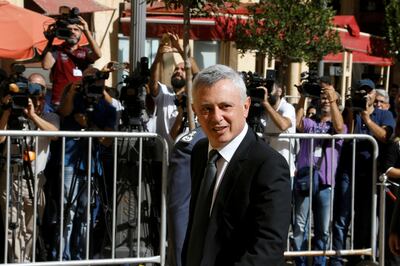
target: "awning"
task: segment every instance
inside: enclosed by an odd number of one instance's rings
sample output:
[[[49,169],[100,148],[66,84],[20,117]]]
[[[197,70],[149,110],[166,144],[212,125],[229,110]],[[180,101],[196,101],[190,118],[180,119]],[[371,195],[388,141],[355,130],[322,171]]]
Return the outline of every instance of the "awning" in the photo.
[[[355,51],[352,52],[353,56],[353,63],[368,64],[380,66],[389,66],[394,64],[393,60],[390,58],[380,57],[374,56],[359,52]],[[330,54],[326,56],[325,56],[323,61],[326,63],[342,63],[343,61],[343,53],[339,53],[337,54]]]
[[[183,36],[183,18],[174,16],[148,16],[146,19],[146,37],[151,38],[161,38],[162,34],[166,32],[172,32],[176,33],[180,36]],[[190,35],[190,39],[197,40],[220,40],[221,36],[220,32],[216,29],[215,24],[215,20],[212,18],[192,18],[191,21]],[[121,29],[122,33],[126,36],[130,35],[130,17],[122,17],[121,20]]]
[[[114,10],[114,8],[111,8],[98,3],[94,0],[56,0],[58,1],[52,0],[33,0],[33,2],[37,4],[44,12],[44,14],[49,15],[58,15],[59,13],[59,7],[62,6],[75,7],[79,8],[81,14],[82,13],[90,13],[99,11],[103,11]]]
[[[353,63],[368,64],[382,66],[389,66],[395,63],[393,61],[387,54],[386,49],[387,45],[385,41],[382,37],[376,36],[361,32],[354,17],[352,16],[334,16],[334,23],[338,28],[340,40],[343,48],[353,54]],[[331,54],[324,57],[323,61],[329,63],[341,63],[343,58],[343,52],[335,55]]]

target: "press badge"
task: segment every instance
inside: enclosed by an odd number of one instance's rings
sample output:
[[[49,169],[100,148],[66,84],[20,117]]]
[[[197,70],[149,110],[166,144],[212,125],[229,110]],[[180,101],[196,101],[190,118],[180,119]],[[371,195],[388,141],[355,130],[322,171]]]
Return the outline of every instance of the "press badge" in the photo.
[[[322,148],[321,146],[317,146],[315,149],[314,153],[314,157],[318,157],[316,158],[322,157]]]
[[[82,77],[83,75],[82,71],[78,68],[74,68],[73,71],[73,76],[78,77]]]

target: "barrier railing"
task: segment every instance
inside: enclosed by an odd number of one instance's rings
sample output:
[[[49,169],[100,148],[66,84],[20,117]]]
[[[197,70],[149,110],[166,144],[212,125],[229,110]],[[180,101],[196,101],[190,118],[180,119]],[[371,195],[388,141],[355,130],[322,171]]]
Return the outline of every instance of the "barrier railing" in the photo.
[[[292,251],[289,239],[287,250],[284,257],[291,257],[306,256],[310,257],[319,256],[341,256],[364,255],[370,256],[372,261],[376,263],[377,251],[377,184],[377,167],[378,145],[375,139],[371,136],[363,134],[339,134],[335,135],[323,134],[280,134],[278,138],[291,140],[304,139],[310,139],[310,150],[313,151],[314,139],[324,139],[330,141],[333,148],[336,140],[343,140],[352,141],[353,145],[352,158],[352,168],[351,181],[352,179],[351,192],[352,197],[351,204],[350,239],[350,247],[345,250],[332,250],[332,243],[333,197],[334,194],[332,189],[330,201],[331,206],[330,210],[329,225],[330,230],[328,246],[325,250],[312,250],[312,212],[312,202],[313,198],[312,191],[312,186],[310,186],[309,197],[310,197],[308,227],[307,249],[303,251]],[[353,243],[354,229],[354,215],[354,207],[355,177],[357,174],[355,171],[355,155],[357,148],[357,140],[365,140],[370,142],[372,146],[372,186],[371,227],[371,234],[370,247],[361,249],[354,249]],[[384,265],[384,258],[383,254],[384,246],[384,215],[379,215],[379,257],[379,265]],[[314,169],[310,166],[309,174],[310,178],[309,182],[312,183],[312,178]],[[333,164],[334,156],[332,154],[330,163]],[[292,154],[293,145],[290,145],[289,150]],[[381,197],[384,197],[384,193],[380,193]],[[382,185],[381,192],[385,189]],[[312,152],[309,159],[312,159]],[[331,173],[333,176],[333,168]],[[334,149],[331,149],[333,154]]]
[[[155,263],[165,266],[166,248],[166,180],[168,165],[168,153],[167,142],[157,134],[140,132],[96,132],[92,131],[84,132],[60,131],[55,132],[45,131],[24,131],[12,130],[8,131],[0,131],[0,136],[7,136],[4,148],[4,169],[6,178],[6,188],[12,188],[12,178],[15,169],[10,167],[16,160],[11,156],[12,140],[22,138],[34,138],[34,148],[35,154],[39,154],[38,145],[40,138],[49,137],[58,137],[61,141],[61,156],[60,165],[61,169],[60,188],[60,194],[59,241],[57,251],[57,261],[36,262],[36,241],[32,244],[32,262],[23,262],[18,265],[110,265]],[[69,138],[87,139],[86,186],[82,193],[86,193],[86,230],[85,235],[86,241],[84,251],[85,256],[79,260],[63,260],[63,251],[65,247],[63,239],[65,235],[64,226],[65,205],[64,193],[65,161],[66,141]],[[104,259],[90,258],[91,241],[90,232],[93,217],[92,212],[94,207],[91,206],[92,188],[93,169],[97,165],[92,165],[93,159],[93,142],[99,138],[106,138],[112,140],[112,189],[111,242],[108,254]],[[155,141],[162,146],[160,203],[159,223],[159,246],[158,244],[159,254],[151,254],[145,257],[141,252],[144,244],[143,237],[143,231],[142,224],[147,219],[146,215],[151,199],[143,198],[149,189],[143,179],[148,169],[143,169],[144,160],[152,160],[151,156],[144,158],[145,147],[149,140]],[[135,155],[132,160],[122,162],[136,165],[133,169],[137,169],[137,173],[129,173],[137,178],[136,199],[136,208],[128,213],[121,211],[117,212],[118,176],[120,172],[119,151],[128,147],[121,147],[123,141],[130,143],[128,148],[133,150],[127,152],[128,156]],[[136,243],[128,252],[130,256],[116,257],[116,251],[117,216],[123,216],[128,222],[128,226],[135,227],[135,236],[131,236],[131,241]],[[4,245],[4,264],[11,263],[6,260],[10,253],[7,233],[10,227],[9,220],[9,203],[12,198],[10,194],[10,189],[6,189],[6,203],[5,217],[3,217],[5,234]],[[32,160],[32,163],[36,166],[33,172],[32,192],[33,202],[33,221],[37,220],[38,216],[37,204],[38,200],[38,187],[37,178],[40,173],[36,172],[39,160]],[[36,221],[33,226],[32,238],[36,240],[39,232]],[[21,155],[22,160],[26,159],[25,149]],[[29,155],[28,162],[32,159]]]

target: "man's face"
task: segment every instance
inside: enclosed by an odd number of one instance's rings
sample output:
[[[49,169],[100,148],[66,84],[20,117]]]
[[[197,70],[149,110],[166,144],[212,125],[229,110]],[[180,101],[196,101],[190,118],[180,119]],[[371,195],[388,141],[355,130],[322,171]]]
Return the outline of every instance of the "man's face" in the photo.
[[[320,107],[321,113],[329,113],[330,111],[330,103],[326,95],[322,94],[321,95],[320,99],[320,103],[321,109]]]
[[[40,94],[40,95],[31,96],[32,103],[34,107],[35,113],[39,115],[41,115],[43,112],[45,104],[45,96],[44,94]]]
[[[186,78],[184,66],[184,63],[179,63],[175,68],[171,77],[171,85],[172,85],[174,89],[180,89],[186,85]]]
[[[381,95],[376,94],[375,100],[374,104],[377,109],[388,110],[389,108],[389,103],[385,101],[385,97]]]
[[[70,36],[67,40],[67,43],[71,45],[73,45],[77,44],[80,40],[82,32],[80,28],[77,24],[71,24],[66,27],[70,30],[71,34]]]
[[[219,81],[210,87],[203,87],[198,89],[193,96],[193,109],[197,116],[199,121],[211,144],[215,148],[220,148],[226,145],[242,131],[245,125],[249,110],[250,104],[250,98],[248,97],[244,103],[240,95],[239,89],[235,88],[231,81],[226,79]]]
[[[391,98],[395,98],[397,95],[399,91],[399,89],[395,87],[392,87],[389,92],[389,94]]]

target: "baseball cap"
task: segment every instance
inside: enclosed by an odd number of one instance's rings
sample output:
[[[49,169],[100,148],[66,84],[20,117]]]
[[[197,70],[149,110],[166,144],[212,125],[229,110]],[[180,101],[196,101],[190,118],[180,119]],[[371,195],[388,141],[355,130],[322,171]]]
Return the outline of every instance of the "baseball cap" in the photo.
[[[357,89],[360,89],[362,87],[368,87],[372,89],[375,89],[375,84],[372,80],[368,79],[362,79],[358,81],[357,85]]]

